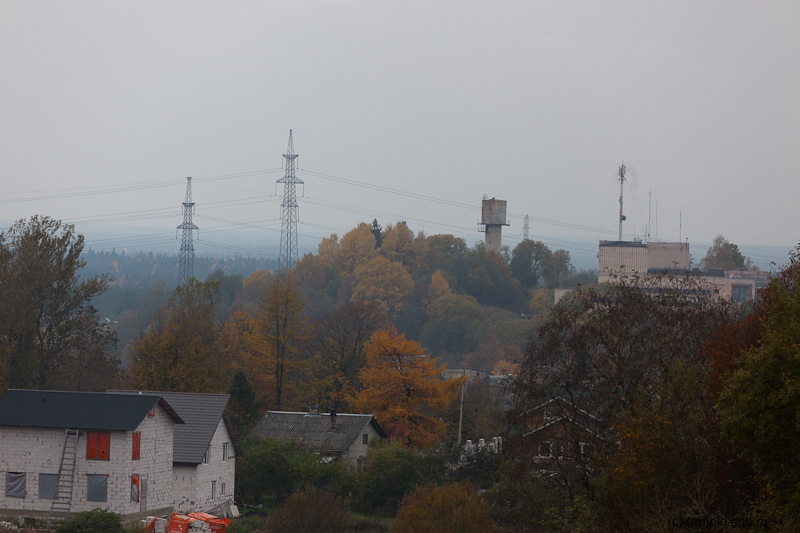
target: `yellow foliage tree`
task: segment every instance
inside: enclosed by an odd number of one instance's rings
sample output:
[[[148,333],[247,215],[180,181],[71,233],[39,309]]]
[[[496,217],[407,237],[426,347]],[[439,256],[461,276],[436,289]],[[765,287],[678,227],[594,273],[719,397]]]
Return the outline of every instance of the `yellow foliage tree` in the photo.
[[[330,237],[322,238],[318,246],[317,256],[320,260],[323,268],[330,268],[336,266],[338,262],[339,251],[341,244],[339,240],[338,235],[334,233]]]
[[[254,313],[258,302],[267,286],[271,283],[272,275],[268,270],[257,270],[242,281],[242,288],[231,308],[235,311],[243,309],[250,313]]]
[[[443,378],[444,367],[437,366],[436,359],[425,354],[420,344],[407,338],[392,327],[373,333],[366,345],[367,366],[359,372],[364,389],[356,396],[356,406],[360,411],[373,413],[381,424],[392,437],[412,447],[430,446],[443,437],[447,426],[437,415],[444,411],[455,396],[462,380],[447,380]]]
[[[275,277],[271,285],[267,287],[259,304],[259,310],[255,320],[253,334],[250,339],[251,351],[261,363],[262,372],[268,375],[272,383],[273,393],[273,405],[276,410],[281,410],[285,393],[286,377],[295,365],[300,346],[307,338],[308,331],[307,320],[303,313],[304,301],[290,274],[285,273]]]
[[[440,270],[436,270],[431,277],[431,282],[425,294],[423,302],[424,307],[427,308],[431,303],[444,296],[450,295],[452,293],[449,283]]]
[[[505,360],[499,360],[496,364],[492,370],[492,374],[499,376],[510,375],[514,375],[518,374],[519,370],[519,364]]]
[[[381,253],[391,261],[397,261],[402,263],[407,266],[413,263],[414,249],[413,245],[414,241],[414,234],[404,221],[396,224],[387,226],[384,232],[381,248]]]
[[[379,254],[376,244],[375,237],[371,230],[371,226],[365,223],[360,223],[357,227],[351,230],[344,235],[336,252],[337,263],[340,268],[340,273],[341,277],[346,277],[354,273],[357,267],[364,265]]]
[[[391,317],[396,317],[399,312],[414,290],[414,283],[412,277],[401,263],[390,261],[384,257],[379,256],[374,258],[364,265],[357,268],[355,272],[357,284],[353,291],[352,301],[373,303],[379,306]]]
[[[529,304],[529,311],[534,315],[545,313],[553,304],[553,291],[545,288],[537,288],[532,291],[532,295]]]

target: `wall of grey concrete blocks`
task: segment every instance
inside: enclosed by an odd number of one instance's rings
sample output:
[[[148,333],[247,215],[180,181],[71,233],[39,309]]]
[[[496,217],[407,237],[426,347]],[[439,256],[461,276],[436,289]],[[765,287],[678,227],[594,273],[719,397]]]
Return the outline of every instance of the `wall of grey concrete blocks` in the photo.
[[[224,423],[221,419],[209,446],[209,464],[202,464],[195,466],[177,466],[173,468],[174,506],[177,512],[208,512],[224,503],[233,502],[233,498],[235,478],[235,458],[230,436]],[[228,453],[228,459],[223,462],[223,447],[227,443]],[[212,481],[216,481],[216,494],[212,499]],[[225,493],[221,493],[223,484],[225,484]]]
[[[154,417],[146,417],[136,430],[141,432],[141,460],[132,460],[132,432],[115,431],[110,434],[109,460],[86,460],[86,431],[82,430],[78,445],[75,478],[71,511],[78,512],[98,508],[107,509],[123,516],[168,507],[172,505],[172,455],[173,421],[160,407],[156,407]],[[59,467],[65,432],[61,429],[0,426],[0,475],[4,483],[6,472],[26,472],[26,498],[5,497],[5,490],[0,491],[0,510],[34,511],[38,514],[49,512],[52,500],[39,498],[39,473],[57,474]],[[108,475],[107,502],[87,501],[87,474]],[[142,484],[146,486],[146,493],[140,502],[131,502],[131,478],[132,474],[139,474]]]

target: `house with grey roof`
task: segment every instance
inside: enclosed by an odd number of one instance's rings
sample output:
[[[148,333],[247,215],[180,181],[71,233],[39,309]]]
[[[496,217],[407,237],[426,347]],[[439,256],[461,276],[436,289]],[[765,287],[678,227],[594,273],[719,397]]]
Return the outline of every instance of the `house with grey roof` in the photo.
[[[241,455],[235,436],[223,413],[230,397],[226,394],[218,394],[153,391],[144,391],[141,393],[158,395],[165,399],[186,423],[175,428],[173,440],[173,456],[172,473],[174,510],[181,513],[204,512],[225,517],[233,501],[235,477],[235,458]],[[108,391],[122,395],[139,394],[139,391]]]
[[[250,433],[251,438],[268,438],[283,442],[294,442],[302,450],[318,453],[324,460],[340,460],[352,468],[359,468],[362,460],[366,457],[369,446],[379,439],[387,436],[372,414],[339,414],[333,411],[328,414],[320,414],[316,408],[312,407],[309,412],[289,412],[273,411],[267,412]]]
[[[0,475],[5,487],[0,496],[0,515],[39,518],[58,518],[72,513],[101,508],[121,515],[125,521],[173,511],[173,432],[185,422],[164,398],[158,394],[116,395],[101,393],[26,390],[8,390],[0,399]]]

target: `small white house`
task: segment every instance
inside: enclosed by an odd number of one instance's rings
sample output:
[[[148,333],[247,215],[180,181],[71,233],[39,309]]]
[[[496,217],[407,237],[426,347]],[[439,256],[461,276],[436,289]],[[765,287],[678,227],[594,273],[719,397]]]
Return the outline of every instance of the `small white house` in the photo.
[[[172,511],[173,479],[172,475],[173,453],[172,443],[174,428],[183,424],[183,420],[162,396],[147,394],[126,396],[98,393],[25,390],[8,390],[0,399],[0,475],[5,483],[0,499],[0,515],[44,518],[100,508],[119,514],[125,521]]]
[[[174,511],[179,513],[204,512],[224,517],[233,503],[235,476],[235,458],[241,455],[235,437],[224,416],[224,411],[230,396],[225,394],[191,393],[156,391],[142,391],[141,393],[161,396],[171,405],[185,423],[174,430],[172,475]],[[120,394],[139,394],[139,391],[109,391]]]
[[[368,451],[370,445],[378,439],[386,438],[386,435],[372,414],[338,414],[334,412],[327,414],[319,414],[317,409],[313,408],[308,413],[271,411],[266,413],[249,435],[253,438],[268,438],[284,442],[294,442],[302,450],[318,453],[323,457],[342,461],[352,468],[359,468]]]

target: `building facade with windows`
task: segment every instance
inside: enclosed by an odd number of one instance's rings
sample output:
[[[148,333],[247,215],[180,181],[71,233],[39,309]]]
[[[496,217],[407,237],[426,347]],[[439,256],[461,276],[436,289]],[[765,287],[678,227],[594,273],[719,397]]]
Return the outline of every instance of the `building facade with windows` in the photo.
[[[538,470],[548,472],[569,469],[586,469],[589,461],[600,438],[600,422],[596,417],[560,397],[555,397],[527,411],[523,416],[525,423],[525,431],[522,438],[526,440],[526,446],[533,451],[533,462]]]
[[[386,435],[372,414],[339,414],[335,412],[320,414],[317,408],[312,407],[309,412],[287,412],[271,411],[265,414],[251,432],[250,438],[268,438],[284,442],[295,442],[299,449],[319,454],[324,460],[340,460],[350,468],[358,469],[366,456],[370,446],[378,439],[386,438]]]
[[[235,458],[241,455],[235,436],[224,415],[229,398],[227,394],[190,393],[158,391],[141,391],[142,394],[158,395],[166,400],[174,409],[185,423],[175,428],[173,442],[173,456],[172,473],[174,510],[179,513],[204,512],[225,517],[233,501],[235,477]],[[140,395],[140,391],[108,391],[122,395]]]
[[[44,518],[100,508],[119,514],[125,521],[169,512],[173,509],[172,444],[174,428],[184,422],[167,401],[157,395],[122,396],[96,393],[21,390],[8,390],[0,399],[0,473],[4,481],[4,490],[0,497],[0,515]]]
[[[760,271],[711,269],[701,270],[691,267],[691,257],[688,243],[671,243],[628,241],[600,241],[598,249],[598,283],[613,282],[621,278],[636,276],[645,277],[666,274],[678,277],[691,276],[701,280],[705,291],[739,303],[755,299],[759,290],[769,282],[769,273]],[[568,288],[556,288],[553,301],[557,302],[574,289]]]

